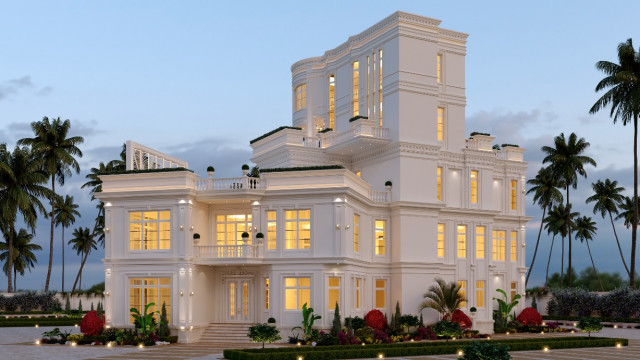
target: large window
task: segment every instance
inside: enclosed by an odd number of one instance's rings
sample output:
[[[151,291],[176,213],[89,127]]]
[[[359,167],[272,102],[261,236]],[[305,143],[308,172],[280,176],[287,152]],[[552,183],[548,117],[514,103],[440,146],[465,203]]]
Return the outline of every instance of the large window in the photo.
[[[275,250],[277,242],[277,213],[274,209],[267,212],[267,250]]]
[[[375,223],[375,255],[385,255],[385,238],[386,234],[385,233],[386,221],[382,220],[376,220]]]
[[[517,259],[517,231],[511,231],[510,246],[510,260],[515,262]]]
[[[335,76],[330,74],[329,79],[329,114],[329,128],[334,129],[335,115]]]
[[[161,310],[163,304],[165,305],[167,313],[167,319],[171,324],[171,279],[168,277],[149,277],[145,278],[129,278],[129,308],[135,308],[143,314],[147,304],[152,303],[156,304],[149,308],[149,312]],[[159,320],[158,314],[155,314],[156,320]],[[133,317],[130,317],[131,324],[134,320]]]
[[[354,221],[353,230],[353,238],[354,252],[358,253],[359,251],[359,231],[360,215],[356,214],[354,214],[354,218],[353,223]]]
[[[381,309],[385,308],[386,304],[386,280],[382,279],[376,279],[375,282],[375,308],[380,309]]]
[[[476,307],[481,308],[485,307],[485,281],[476,281]]]
[[[310,210],[285,210],[285,249],[310,249]]]
[[[511,180],[510,183],[510,209],[512,210],[516,210],[517,208],[517,190],[516,192],[517,186],[517,180]]]
[[[437,224],[437,256],[442,259],[445,255],[445,225],[443,224]]]
[[[142,211],[129,213],[130,229],[130,250],[160,250],[170,249],[171,221],[171,215],[169,210],[162,211]]]
[[[442,200],[442,167],[437,167],[437,200],[440,201]]]
[[[476,226],[476,258],[480,259],[484,259],[485,257],[485,227],[483,226]]]
[[[296,87],[295,90],[296,105],[295,108],[296,111],[299,110],[306,108],[306,84],[301,84]]]
[[[337,303],[339,304],[340,298],[340,277],[329,277],[328,282],[328,310],[334,310]]]
[[[437,54],[437,83],[441,83],[442,81],[442,54]]]
[[[445,116],[443,107],[438,107],[437,110],[437,140],[440,141],[444,141],[444,116]]]
[[[352,65],[352,81],[353,85],[352,90],[353,88],[352,99],[352,116],[359,116],[359,62],[355,61]]]
[[[477,204],[478,202],[478,171],[473,169],[470,173],[470,198],[471,204]]]
[[[311,307],[310,300],[310,277],[288,277],[283,280],[285,280],[285,310],[298,310],[302,309],[303,304],[307,303],[307,307]]]
[[[494,230],[493,233],[492,260],[497,261],[505,261],[505,235],[505,231],[501,230]]]
[[[355,309],[359,311],[362,307],[362,279],[360,278],[355,278],[355,284],[354,282],[355,287],[354,291],[355,301]]]
[[[467,282],[464,280],[459,280],[461,281],[457,281],[457,283],[460,287],[459,294],[463,296],[462,297],[466,298],[467,286]],[[466,301],[464,301],[460,303],[460,307],[465,309],[466,305]]]
[[[252,214],[230,214],[226,215],[216,215],[216,237],[217,245],[221,246],[226,245],[230,246],[235,245],[245,245],[242,238],[242,233],[246,231],[249,235],[249,237],[246,244],[251,244],[251,233],[250,231],[252,218]]]
[[[457,257],[460,258],[466,258],[466,226],[464,225],[458,225],[457,228]]]

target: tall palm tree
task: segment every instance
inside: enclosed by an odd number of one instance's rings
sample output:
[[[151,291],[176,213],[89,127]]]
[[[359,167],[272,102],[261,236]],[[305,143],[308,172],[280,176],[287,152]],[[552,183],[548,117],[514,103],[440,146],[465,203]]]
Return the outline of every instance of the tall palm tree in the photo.
[[[17,274],[24,275],[26,269],[30,272],[37,262],[37,257],[33,252],[42,249],[40,245],[30,243],[34,235],[29,233],[24,229],[20,229],[16,235],[15,229],[12,229],[14,241],[12,248],[13,252],[13,275],[14,289],[17,289]],[[8,275],[9,269],[7,258],[9,254],[8,245],[9,232],[8,231],[4,233],[5,242],[0,242],[0,261],[6,261],[3,267],[3,272]]]
[[[73,196],[66,195],[64,199],[61,196],[56,203],[56,207],[55,222],[56,226],[61,225],[62,229],[62,280],[61,291],[64,292],[65,276],[65,256],[64,252],[65,248],[64,235],[65,228],[71,226],[76,220],[76,216],[81,217],[80,213],[76,209],[79,207],[76,203],[75,205]]]
[[[75,229],[73,233],[73,237],[68,243],[76,250],[77,254],[81,256],[81,265],[73,286],[72,292],[74,292],[80,278],[86,261],[91,251],[97,249],[96,242],[93,235],[88,227],[80,227]]]
[[[541,149],[546,155],[542,163],[550,163],[553,173],[557,175],[564,186],[566,191],[566,208],[570,209],[570,194],[569,190],[572,186],[576,190],[578,182],[578,176],[588,177],[584,165],[589,165],[596,166],[596,162],[590,157],[583,154],[590,145],[584,138],[578,138],[575,133],[571,133],[566,139],[563,132],[559,135],[554,138],[554,147],[544,146]],[[572,231],[568,228],[568,241],[569,245],[568,264],[569,268],[572,269],[572,246],[571,235]],[[569,271],[568,278],[568,285],[572,288],[572,275]],[[565,226],[568,226],[571,221],[568,217]],[[570,210],[566,214],[569,216]]]
[[[532,273],[533,266],[535,262],[542,230],[544,224],[544,220],[547,209],[551,209],[554,204],[561,203],[563,202],[563,197],[561,192],[557,188],[559,185],[556,178],[549,168],[542,167],[538,172],[535,178],[528,180],[527,183],[532,186],[527,192],[527,194],[534,193],[533,202],[534,204],[538,204],[543,210],[540,227],[533,256],[525,282],[525,288]]]
[[[629,228],[632,226],[634,215],[635,208],[633,202],[633,200],[629,197],[625,196],[622,201],[619,205],[620,212],[615,219],[618,220],[623,219],[625,227]],[[640,199],[636,202],[636,206],[640,205]]]
[[[563,285],[564,271],[564,240],[573,230],[575,226],[574,220],[578,213],[576,212],[571,213],[571,204],[567,208],[562,204],[554,206],[545,220],[546,226],[548,232],[553,232],[555,238],[555,234],[559,234],[562,238],[561,271],[561,285]]]
[[[595,89],[596,92],[607,89],[605,93],[594,103],[589,112],[593,114],[611,105],[610,116],[615,124],[619,118],[624,127],[633,120],[634,132],[634,200],[632,204],[638,204],[638,119],[640,112],[640,54],[634,50],[632,39],[630,38],[625,42],[620,43],[617,48],[618,63],[606,61],[600,61],[596,63],[596,68],[604,73],[605,77],[598,83]],[[632,243],[630,267],[629,271],[630,277],[630,286],[635,287],[635,275],[638,213],[638,206],[634,206],[632,224]]]
[[[455,282],[446,283],[442,278],[435,278],[436,285],[432,285],[424,295],[425,300],[422,301],[419,305],[419,312],[426,308],[433,308],[441,314],[448,314],[449,318],[451,318],[454,311],[460,307],[461,303],[467,301],[464,295],[460,292],[461,286]]]
[[[604,291],[604,287],[601,281],[596,268],[590,249],[589,241],[592,241],[595,234],[597,230],[596,224],[591,218],[586,216],[578,217],[575,221],[576,239],[586,243],[592,264],[593,269],[600,284],[602,292]]]
[[[548,277],[549,271],[549,270],[555,239],[555,238],[558,234],[560,231],[555,222],[551,221],[547,222],[546,218],[543,222],[545,222],[545,229],[547,230],[547,234],[553,234],[552,239],[552,241],[549,253],[547,265],[546,269],[545,282],[545,288],[547,287],[548,283],[549,275]]]
[[[24,222],[28,228],[34,230],[38,212],[47,213],[39,199],[40,197],[47,198],[54,197],[50,190],[40,184],[47,183],[47,174],[41,169],[40,154],[36,155],[29,147],[15,147],[14,152],[6,151],[6,144],[0,144],[0,189],[0,217],[6,229],[14,229],[18,214],[22,215]],[[13,258],[8,256],[8,292],[13,292],[12,276]],[[8,230],[9,234],[7,249],[9,253],[13,253],[14,231]]]
[[[75,157],[82,157],[82,151],[76,146],[83,143],[84,139],[79,136],[69,136],[69,132],[71,125],[69,119],[62,121],[59,117],[51,121],[45,116],[42,121],[30,123],[35,136],[32,138],[25,138],[18,141],[18,144],[25,145],[30,145],[34,151],[38,153],[42,161],[42,167],[49,174],[51,181],[51,188],[52,194],[49,199],[51,207],[50,238],[49,261],[47,275],[45,285],[45,292],[49,289],[53,257],[53,245],[56,204],[55,199],[55,185],[56,179],[61,186],[64,185],[65,179],[71,175],[73,169],[78,174],[80,170],[79,165]]]
[[[100,162],[98,168],[91,168],[90,172],[84,177],[89,180],[80,187],[82,188],[89,187],[91,195],[92,195],[91,200],[95,200],[95,193],[102,191],[102,180],[98,177],[102,174],[121,169],[120,168],[120,160],[113,160],[106,163]],[[96,207],[98,211],[94,225],[93,232],[94,236],[98,236],[99,241],[102,247],[104,247],[104,234],[99,232],[104,228],[104,210],[103,203],[101,201]]]
[[[628,275],[630,275],[629,269],[626,263],[617,234],[612,214],[618,214],[618,205],[622,203],[625,197],[620,193],[624,191],[624,187],[617,187],[618,182],[605,179],[605,182],[599,180],[591,185],[595,194],[586,199],[586,203],[594,202],[593,213],[595,214],[599,212],[603,219],[607,213],[608,214],[613,228],[614,234],[620,254],[623,264]]]

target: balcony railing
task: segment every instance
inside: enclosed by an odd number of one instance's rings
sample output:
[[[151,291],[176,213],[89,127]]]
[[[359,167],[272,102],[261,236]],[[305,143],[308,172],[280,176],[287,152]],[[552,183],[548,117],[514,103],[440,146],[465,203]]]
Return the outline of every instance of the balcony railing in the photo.
[[[372,201],[379,202],[388,202],[390,201],[391,193],[390,191],[376,191],[373,190],[369,191],[369,197]]]
[[[196,180],[196,191],[205,191],[238,190],[244,190],[265,189],[265,183],[259,178],[250,177],[244,176],[245,177],[231,178],[216,178],[200,179]]]
[[[225,259],[234,258],[258,258],[259,256],[258,249],[259,251],[258,245],[248,244],[241,245],[225,245],[203,246],[195,246],[196,257],[201,258]]]

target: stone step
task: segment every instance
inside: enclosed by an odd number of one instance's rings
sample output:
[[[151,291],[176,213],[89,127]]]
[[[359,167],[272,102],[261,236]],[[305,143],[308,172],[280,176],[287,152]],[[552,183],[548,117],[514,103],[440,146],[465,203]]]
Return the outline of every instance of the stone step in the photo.
[[[247,335],[249,328],[253,324],[239,323],[211,323],[205,330],[201,336],[199,342],[201,343],[225,345],[236,343],[243,344],[251,343]]]

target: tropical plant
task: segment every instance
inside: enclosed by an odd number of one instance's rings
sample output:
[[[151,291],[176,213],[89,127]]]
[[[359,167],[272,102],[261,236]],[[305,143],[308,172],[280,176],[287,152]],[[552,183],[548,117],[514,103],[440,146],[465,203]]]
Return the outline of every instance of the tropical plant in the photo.
[[[534,204],[538,204],[543,210],[541,223],[532,260],[528,272],[525,283],[525,287],[531,275],[536,258],[541,234],[544,222],[546,211],[551,209],[556,204],[562,203],[563,199],[562,193],[557,188],[559,185],[556,178],[548,167],[546,168],[542,167],[538,172],[535,178],[528,180],[527,183],[532,186],[527,192],[527,194],[534,193],[533,202]]]
[[[590,157],[583,154],[590,145],[584,138],[578,138],[575,133],[571,133],[567,139],[563,133],[554,138],[554,146],[543,146],[541,149],[546,155],[542,163],[550,163],[551,171],[558,177],[566,192],[566,196],[565,200],[567,209],[571,210],[570,193],[570,187],[577,188],[578,180],[578,176],[582,176],[586,178],[587,174],[584,167],[587,165],[597,166],[596,162]],[[568,258],[568,265],[571,269],[572,263],[572,234],[570,224],[571,220],[568,211],[565,225],[567,229],[569,249]],[[572,277],[570,273],[568,282],[570,288],[572,285]]]
[[[446,339],[452,338],[459,337],[462,332],[459,324],[454,322],[442,320],[438,322],[433,326],[433,330],[438,336],[448,338]]]
[[[610,116],[615,124],[619,118],[624,127],[633,120],[634,132],[634,184],[633,207],[631,256],[629,274],[630,286],[635,287],[635,273],[638,219],[638,119],[640,112],[640,54],[634,50],[631,37],[625,42],[620,43],[617,48],[618,63],[606,61],[600,61],[596,62],[596,68],[604,73],[605,77],[596,85],[595,91],[607,90],[594,104],[589,112],[593,114],[611,105]]]
[[[549,270],[551,259],[553,249],[555,241],[555,237],[560,233],[560,228],[558,228],[557,220],[555,222],[556,215],[554,215],[553,221],[545,219],[543,220],[544,226],[547,231],[547,235],[552,234],[552,240],[549,252],[548,260],[546,268],[545,281],[545,288],[547,287],[549,279]],[[552,209],[551,213],[555,209]]]
[[[624,257],[613,219],[613,214],[618,214],[618,206],[623,202],[625,198],[621,193],[625,190],[623,187],[619,187],[617,181],[612,181],[609,179],[605,179],[605,181],[599,180],[591,185],[595,194],[586,199],[586,203],[594,202],[593,213],[595,214],[599,212],[603,219],[608,213],[614,234],[621,258],[622,262],[627,273],[629,275],[629,270]]]
[[[512,358],[508,353],[509,347],[502,344],[496,344],[484,341],[472,341],[462,349],[463,355],[458,357],[458,359],[465,360],[508,360]]]
[[[334,318],[332,323],[331,334],[331,335],[336,336],[342,330],[342,326],[338,303],[336,301],[334,313]]]
[[[576,212],[571,212],[571,206],[565,207],[562,203],[552,209],[545,220],[547,230],[555,233],[556,234],[560,234],[563,240],[562,245],[561,268],[561,282],[564,277],[564,239],[573,232],[575,225],[574,219],[579,214]],[[551,249],[550,251],[550,257],[551,255]]]
[[[279,330],[274,326],[264,323],[262,324],[257,324],[250,327],[247,335],[251,340],[253,342],[257,342],[262,343],[262,348],[264,352],[264,343],[272,343],[281,339],[281,337],[279,334]]]
[[[504,300],[495,297],[492,299],[497,301],[499,305],[499,311],[504,322],[501,327],[505,327],[508,319],[515,320],[515,314],[512,314],[511,312],[519,302],[518,300],[521,298],[521,294],[515,294],[509,301],[509,299],[505,291],[501,289],[496,289],[496,291],[503,295]]]
[[[152,302],[147,304],[144,308],[144,313],[140,313],[138,309],[134,307],[130,308],[131,315],[138,324],[141,338],[143,342],[147,342],[150,336],[154,333],[156,325],[154,315],[160,313],[157,311],[153,311],[149,312],[149,308],[155,306],[155,302]]]
[[[321,316],[313,314],[314,310],[313,308],[307,307],[307,303],[305,302],[302,307],[303,320],[302,321],[302,326],[297,326],[291,329],[293,330],[297,329],[301,329],[307,338],[310,336],[312,331],[313,325],[315,321],[321,319]]]
[[[37,262],[37,258],[33,251],[42,250],[40,245],[30,243],[34,235],[29,233],[24,229],[20,229],[17,234],[13,229],[9,231],[14,232],[13,255],[13,275],[14,289],[17,289],[17,274],[24,275],[26,269],[30,272]],[[0,242],[0,261],[6,261],[3,267],[3,271],[6,275],[9,270],[9,262],[7,260],[9,254],[8,245],[8,238],[9,236],[8,231],[4,233],[5,242]]]
[[[592,264],[593,269],[600,284],[601,290],[604,291],[604,287],[599,277],[590,249],[589,241],[592,241],[595,234],[597,230],[596,224],[590,217],[584,216],[582,217],[578,217],[575,221],[576,239],[586,243]]]
[[[49,189],[41,185],[47,181],[47,175],[41,170],[39,157],[27,147],[15,147],[13,152],[7,151],[5,144],[0,144],[0,218],[3,223],[2,231],[9,234],[7,250],[9,254],[13,254],[13,246],[15,230],[15,223],[19,213],[28,228],[34,231],[38,212],[47,213],[39,198],[51,198],[52,194]],[[8,282],[7,291],[13,293],[13,256],[8,256],[7,275]]]
[[[106,163],[100,162],[98,168],[91,168],[89,173],[84,177],[89,180],[81,186],[81,188],[90,187],[91,200],[95,200],[95,193],[102,191],[102,181],[99,177],[101,174],[124,169],[124,161],[118,160],[113,160]],[[104,228],[104,207],[102,202],[99,202],[96,207],[98,210],[98,214],[95,221],[93,229],[93,234],[96,235]],[[101,241],[101,246],[104,246],[104,241]],[[123,151],[125,151],[125,147],[123,144]],[[124,159],[124,155],[122,153],[121,155]]]
[[[625,196],[619,206],[620,212],[615,219],[618,220],[622,219],[626,228],[631,228],[633,221],[634,212],[635,206],[634,208],[633,200],[629,197]],[[638,199],[637,205],[640,205],[640,199]]]
[[[83,268],[89,255],[91,251],[97,249],[96,242],[93,235],[90,231],[88,227],[80,227],[75,229],[73,233],[73,238],[67,243],[75,250],[77,254],[81,256],[81,264],[72,289],[72,292],[74,292],[78,283],[81,278]]]
[[[61,291],[64,292],[65,276],[65,257],[64,253],[65,249],[64,235],[65,229],[72,225],[76,220],[76,216],[81,217],[80,213],[76,210],[79,206],[75,204],[73,196],[66,195],[64,199],[61,197],[57,198],[56,207],[57,211],[55,215],[55,222],[56,226],[61,225],[62,229],[62,280]]]
[[[582,332],[588,332],[590,338],[591,331],[592,332],[598,332],[602,330],[603,326],[598,318],[587,318],[585,317],[580,320],[577,326]]]
[[[51,179],[51,193],[48,198],[51,206],[50,219],[50,247],[49,262],[45,286],[45,291],[48,291],[51,275],[53,256],[53,245],[56,205],[55,185],[56,179],[62,187],[67,177],[71,176],[73,169],[76,173],[80,173],[80,167],[75,157],[82,157],[82,151],[76,146],[83,143],[84,139],[78,136],[68,137],[71,124],[69,119],[62,121],[59,117],[51,121],[46,116],[40,121],[30,123],[35,136],[32,138],[25,138],[18,141],[18,145],[28,145],[32,147],[33,151],[37,153],[41,161],[42,167]]]
[[[463,293],[461,291],[461,286],[454,282],[447,283],[442,278],[435,278],[436,285],[431,286],[423,296],[425,299],[419,305],[419,312],[426,308],[432,308],[437,311],[442,315],[447,314],[451,317],[454,311],[459,308],[461,304],[467,300]]]
[[[456,309],[450,319],[446,315],[444,319],[445,320],[450,320],[451,322],[458,323],[462,329],[470,329],[472,326],[472,322],[470,318],[461,310],[460,309]]]
[[[170,335],[170,330],[168,324],[168,320],[167,316],[166,305],[164,301],[161,309],[160,322],[158,331],[158,335],[162,338],[166,337]]]

